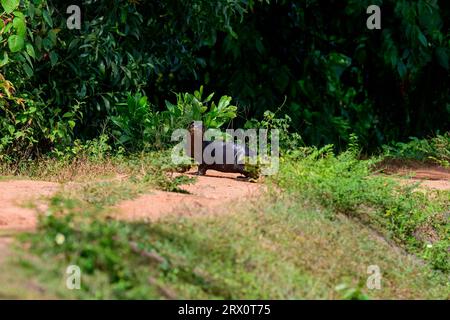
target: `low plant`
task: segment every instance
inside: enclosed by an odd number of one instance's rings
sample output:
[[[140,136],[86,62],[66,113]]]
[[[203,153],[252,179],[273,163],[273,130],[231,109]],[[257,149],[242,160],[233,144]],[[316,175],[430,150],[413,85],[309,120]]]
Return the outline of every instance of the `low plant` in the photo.
[[[333,154],[333,146],[328,146],[321,149],[313,148],[306,150],[300,150],[282,158],[279,174],[272,178],[282,189],[303,199],[315,203],[329,210],[332,214],[341,213],[360,220],[383,233],[412,252],[417,253],[428,261],[437,269],[448,272],[450,268],[448,256],[448,251],[450,244],[448,237],[449,223],[445,216],[450,204],[448,191],[430,191],[426,193],[417,191],[415,185],[402,186],[392,179],[374,174],[374,166],[380,159],[358,160],[358,149],[349,150],[338,155]],[[424,229],[433,233],[434,237],[420,235]]]
[[[384,155],[388,158],[395,159],[403,159],[414,160],[424,162],[431,162],[446,167],[450,167],[450,131],[441,135],[439,133],[434,137],[427,139],[420,139],[413,137],[411,137],[409,142],[396,142],[383,146]]]
[[[215,94],[211,94],[207,97],[203,99],[203,87],[199,87],[201,88],[193,94],[187,93],[182,93],[176,94],[177,100],[176,105],[166,101],[164,111],[156,111],[155,107],[150,105],[147,98],[139,93],[133,95],[129,94],[126,102],[118,104],[116,113],[110,117],[114,125],[113,134],[116,138],[117,143],[131,150],[142,150],[154,149],[161,150],[170,146],[172,132],[177,129],[186,129],[191,121],[203,121],[205,128],[219,128],[231,120],[236,117],[236,112],[237,108],[231,104],[231,97],[226,96],[222,96],[217,105],[212,99]]]
[[[276,113],[268,110],[264,112],[262,120],[251,119],[246,122],[244,126],[247,129],[268,129],[268,137],[272,142],[271,130],[278,130],[279,134],[279,141],[280,151],[283,153],[287,153],[300,147],[305,145],[302,138],[299,133],[291,133],[289,130],[291,126],[292,120],[288,115],[278,118]]]

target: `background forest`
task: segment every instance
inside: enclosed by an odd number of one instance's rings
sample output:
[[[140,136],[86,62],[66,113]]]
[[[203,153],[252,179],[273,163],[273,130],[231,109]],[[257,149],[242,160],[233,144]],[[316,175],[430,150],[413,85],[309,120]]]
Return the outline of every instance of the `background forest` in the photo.
[[[9,159],[26,159],[71,145],[75,139],[88,140],[105,133],[111,144],[129,149],[158,148],[164,143],[164,135],[174,127],[179,116],[171,105],[176,104],[178,112],[185,113],[190,95],[182,97],[178,92],[193,92],[203,84],[207,92],[231,96],[237,108],[237,119],[220,122],[229,127],[249,126],[252,119],[279,118],[289,122],[289,131],[298,133],[307,145],[321,145],[332,143],[338,148],[346,146],[352,133],[357,135],[362,146],[369,151],[392,141],[406,140],[410,136],[422,137],[444,132],[450,128],[450,85],[449,68],[450,38],[449,34],[450,8],[448,1],[360,0],[332,1],[310,0],[305,1],[203,0],[125,1],[82,1],[82,30],[69,30],[65,24],[69,16],[65,9],[75,1],[47,0],[1,0],[3,7],[0,55],[0,155]],[[382,30],[368,30],[366,9],[371,4],[382,5]],[[202,100],[209,109],[210,102]]]
[[[0,0],[0,298],[106,299],[449,299],[450,249],[450,1],[446,0],[95,0]],[[173,129],[186,128],[192,120],[202,120],[206,128],[257,128],[280,129],[279,170],[272,175],[239,180],[238,173],[210,171],[198,177],[190,164],[174,165],[171,156]],[[381,30],[369,30],[366,25],[369,4],[381,7]],[[67,8],[73,4],[81,7],[81,29],[69,29]],[[79,268],[79,291],[67,283],[70,266]],[[368,285],[372,270],[379,270],[382,276],[379,288]],[[258,165],[249,169],[259,172]]]

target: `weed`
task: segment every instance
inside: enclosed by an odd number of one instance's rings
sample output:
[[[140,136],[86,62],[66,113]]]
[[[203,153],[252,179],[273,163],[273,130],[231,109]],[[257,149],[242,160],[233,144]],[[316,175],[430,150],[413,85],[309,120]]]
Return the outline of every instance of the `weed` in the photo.
[[[439,134],[432,138],[428,139],[420,139],[412,137],[409,142],[405,143],[401,142],[393,143],[383,146],[384,153],[387,158],[402,159],[407,159],[435,163],[444,167],[450,167],[450,132],[440,135]]]
[[[373,174],[373,168],[378,159],[358,160],[356,150],[350,150],[337,156],[333,154],[330,146],[322,149],[313,149],[306,152],[302,152],[283,158],[279,174],[273,177],[274,181],[283,189],[301,199],[318,204],[331,212],[345,214],[363,221],[388,237],[402,244],[412,252],[417,253],[429,261],[437,269],[448,272],[450,268],[448,253],[450,246],[448,235],[449,221],[442,218],[442,214],[448,210],[450,203],[449,191],[439,191],[424,193],[414,191],[416,186],[402,186],[397,182],[391,179]],[[435,241],[436,247],[431,251],[426,249],[427,242],[416,235],[425,224],[436,233]]]

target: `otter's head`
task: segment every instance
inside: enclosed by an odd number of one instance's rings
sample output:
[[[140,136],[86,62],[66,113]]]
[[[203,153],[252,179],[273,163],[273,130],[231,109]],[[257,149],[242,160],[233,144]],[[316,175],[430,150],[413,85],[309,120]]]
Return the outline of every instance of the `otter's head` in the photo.
[[[188,129],[191,135],[198,134],[203,134],[205,131],[202,121],[192,121],[189,126]]]
[[[186,151],[189,156],[196,159],[200,157],[202,152],[202,143],[205,130],[201,121],[192,121],[189,126],[188,129],[189,133],[189,137]],[[197,150],[194,150],[195,141],[197,141],[198,145]],[[196,155],[195,156],[196,153],[201,153]]]

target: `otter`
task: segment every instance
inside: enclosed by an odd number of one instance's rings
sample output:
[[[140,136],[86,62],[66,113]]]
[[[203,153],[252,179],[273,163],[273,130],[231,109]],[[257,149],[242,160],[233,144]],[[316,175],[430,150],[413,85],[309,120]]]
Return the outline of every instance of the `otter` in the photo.
[[[240,173],[246,178],[251,178],[256,179],[259,175],[253,170],[249,170],[244,163],[243,159],[257,156],[256,152],[250,149],[246,145],[217,140],[213,141],[204,141],[203,137],[204,137],[205,130],[200,122],[192,122],[189,126],[189,131],[190,135],[188,141],[186,152],[188,156],[194,159],[199,163],[197,175],[205,175],[208,169],[214,170],[222,172],[235,173]],[[213,163],[205,161],[204,156],[204,150],[208,148],[211,152],[211,156],[215,159]],[[201,150],[195,150],[194,145],[195,145],[194,141],[201,142]],[[214,157],[217,150],[222,151],[218,162]],[[233,160],[227,162],[227,156],[231,151],[232,157],[228,156]]]

